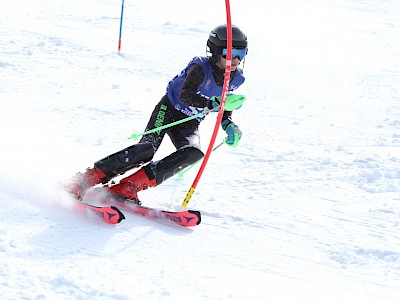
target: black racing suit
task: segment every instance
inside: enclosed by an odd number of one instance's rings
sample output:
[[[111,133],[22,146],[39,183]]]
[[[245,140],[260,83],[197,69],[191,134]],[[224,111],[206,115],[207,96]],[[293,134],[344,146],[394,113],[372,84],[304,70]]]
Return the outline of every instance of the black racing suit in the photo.
[[[144,168],[150,179],[156,179],[156,184],[159,184],[184,168],[194,163],[203,157],[204,155],[200,148],[200,140],[198,128],[200,122],[196,119],[192,119],[183,123],[145,135],[141,139],[138,144],[129,147],[111,155],[95,163],[106,175],[108,180],[115,176],[140,165],[149,162]],[[199,88],[205,77],[204,71],[200,65],[194,64],[188,71],[179,94],[179,98],[182,103],[195,107],[203,108],[205,107],[212,108],[211,101],[197,93]],[[144,131],[150,130],[189,117],[176,109],[169,100],[167,95],[164,95],[154,109]],[[177,151],[158,161],[150,161],[160,146],[165,134],[169,136]],[[222,86],[224,82],[224,78],[225,70],[219,68],[213,58],[210,58],[211,71],[215,81],[218,86]],[[223,121],[231,116],[232,112],[224,111]],[[236,72],[231,72],[231,80],[234,79]]]

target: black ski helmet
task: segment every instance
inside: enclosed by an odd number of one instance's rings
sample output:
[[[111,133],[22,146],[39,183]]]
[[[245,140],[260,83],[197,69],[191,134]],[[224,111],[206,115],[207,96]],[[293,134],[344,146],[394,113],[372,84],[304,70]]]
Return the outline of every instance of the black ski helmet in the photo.
[[[210,33],[209,37],[207,41],[207,45],[213,57],[218,59],[220,54],[221,54],[223,49],[227,47],[227,25],[226,24],[215,27]],[[245,33],[239,29],[240,28],[232,24],[232,48],[247,48],[248,44],[247,41],[247,37]]]

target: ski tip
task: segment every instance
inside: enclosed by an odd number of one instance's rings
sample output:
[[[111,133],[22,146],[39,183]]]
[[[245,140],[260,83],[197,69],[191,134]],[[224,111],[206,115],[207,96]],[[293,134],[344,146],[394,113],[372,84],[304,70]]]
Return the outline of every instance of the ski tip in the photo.
[[[197,216],[197,220],[196,225],[199,225],[201,222],[201,215],[200,211],[190,210],[187,211]]]
[[[125,217],[123,213],[117,208],[119,207],[113,206],[110,207],[115,210],[118,214],[118,218],[117,218],[116,222],[119,223],[124,219],[125,219]]]
[[[120,223],[125,217],[123,213],[115,206],[110,206],[110,208],[112,211],[107,212],[107,214],[103,216],[104,219],[107,223],[116,224]]]

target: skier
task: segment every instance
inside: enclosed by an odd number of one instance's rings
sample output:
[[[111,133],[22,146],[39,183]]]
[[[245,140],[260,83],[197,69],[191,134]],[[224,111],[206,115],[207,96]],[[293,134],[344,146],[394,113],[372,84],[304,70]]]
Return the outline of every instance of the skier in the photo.
[[[108,156],[94,163],[93,167],[88,169],[83,173],[77,173],[66,187],[68,191],[78,198],[82,198],[85,192],[91,187],[101,183],[116,197],[135,201],[137,204],[141,204],[137,196],[137,192],[160,184],[180,170],[196,162],[204,156],[201,150],[198,127],[204,116],[143,136],[138,143]],[[203,112],[218,111],[219,103],[218,97],[222,95],[226,62],[227,46],[227,25],[221,25],[212,30],[207,41],[207,57],[194,57],[184,69],[168,83],[166,93],[154,109],[145,130],[147,131]],[[232,58],[229,91],[237,89],[245,80],[242,70],[238,67],[247,53],[247,36],[236,26],[232,26]],[[237,146],[242,134],[238,127],[231,119],[232,111],[224,111],[221,126],[227,134],[226,144]],[[165,134],[167,133],[177,150],[168,156],[158,161],[152,161],[153,156],[160,146]],[[138,171],[122,179],[116,184],[108,184],[112,178],[137,167],[141,167]]]

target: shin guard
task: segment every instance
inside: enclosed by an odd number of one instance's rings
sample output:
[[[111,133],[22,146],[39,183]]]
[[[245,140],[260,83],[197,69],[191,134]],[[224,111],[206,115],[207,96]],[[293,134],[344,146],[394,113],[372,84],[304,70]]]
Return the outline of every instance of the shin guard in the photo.
[[[120,151],[110,155],[94,163],[94,165],[102,171],[106,176],[102,181],[102,183],[106,183],[112,178],[121,174],[133,168],[138,167],[147,162],[151,161],[154,155],[154,151],[153,147],[151,143],[140,143],[135,145],[131,146]]]

